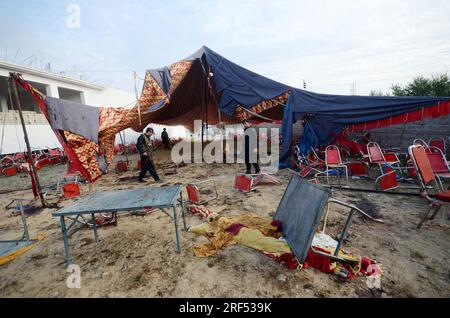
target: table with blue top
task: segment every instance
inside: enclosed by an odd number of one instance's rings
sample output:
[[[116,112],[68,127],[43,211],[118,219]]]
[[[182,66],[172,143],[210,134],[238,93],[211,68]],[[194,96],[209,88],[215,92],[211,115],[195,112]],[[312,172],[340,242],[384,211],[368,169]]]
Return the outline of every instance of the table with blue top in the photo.
[[[116,213],[133,211],[151,208],[156,209],[160,209],[173,219],[175,226],[176,239],[178,252],[181,252],[177,218],[177,208],[178,196],[179,200],[183,221],[184,229],[187,230],[184,213],[182,196],[181,185],[174,186],[169,186],[156,188],[150,187],[137,189],[101,192],[96,192],[81,198],[69,206],[63,208],[53,213],[52,216],[60,218],[61,228],[64,244],[67,265],[72,264],[72,260],[68,242],[68,229],[66,226],[65,218],[76,217],[82,215],[91,215],[95,239],[98,243],[98,237],[97,228],[95,220],[95,214],[102,213],[112,212]],[[172,208],[173,214],[173,218],[163,209]]]

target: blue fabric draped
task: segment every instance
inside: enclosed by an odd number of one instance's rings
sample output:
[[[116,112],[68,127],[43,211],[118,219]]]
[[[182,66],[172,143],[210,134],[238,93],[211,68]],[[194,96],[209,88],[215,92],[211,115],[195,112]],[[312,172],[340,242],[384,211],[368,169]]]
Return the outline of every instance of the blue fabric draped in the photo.
[[[228,60],[215,52],[205,46],[186,59],[189,60],[200,59],[206,72],[212,71],[213,75],[212,78],[214,81],[217,93],[221,96],[219,102],[219,107],[221,111],[228,115],[233,116],[238,104],[243,107],[248,109],[257,104],[265,100],[274,98],[290,90],[290,87],[250,71]]]
[[[289,159],[291,151],[292,133],[292,127],[295,122],[307,114],[309,118],[305,126],[304,131],[300,140],[299,148],[303,155],[306,155],[310,148],[330,144],[335,139],[346,125],[378,120],[415,111],[425,107],[433,106],[442,101],[449,101],[450,97],[399,97],[377,96],[355,96],[319,94],[299,89],[293,89],[284,111],[284,116],[282,124],[282,148],[280,154],[280,168],[285,168],[289,166]]]

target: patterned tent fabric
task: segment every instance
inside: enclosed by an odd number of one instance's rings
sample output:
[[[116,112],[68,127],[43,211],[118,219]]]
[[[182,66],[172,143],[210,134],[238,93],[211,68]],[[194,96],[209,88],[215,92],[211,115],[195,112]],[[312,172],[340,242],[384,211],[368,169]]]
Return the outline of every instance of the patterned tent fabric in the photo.
[[[89,174],[89,180],[97,180],[101,176],[101,172],[96,156],[98,152],[98,144],[83,137],[64,130],[64,135],[67,141],[68,146],[73,150],[80,162],[85,171]]]
[[[95,151],[92,146],[97,145],[81,136],[80,136],[57,129],[52,129],[60,143],[63,147],[69,159],[72,163],[73,168],[80,172],[82,176],[92,183],[100,177],[100,170],[97,163],[92,163],[92,156],[95,156]],[[32,95],[33,98],[43,113],[48,121],[49,117],[45,100],[45,96],[24,80],[20,74],[16,73],[10,73],[10,75],[18,86],[19,85]]]
[[[253,73],[225,59],[208,48],[204,47],[191,56],[161,69],[147,71],[145,78],[141,95],[136,104],[131,108],[100,107],[98,139],[98,144],[79,135],[65,130],[54,129],[55,133],[66,150],[72,156],[71,160],[76,163],[77,168],[88,181],[93,182],[101,176],[101,170],[96,155],[101,147],[105,156],[106,164],[112,165],[114,157],[114,144],[116,134],[128,128],[140,132],[150,123],[170,125],[182,125],[192,130],[194,125],[194,120],[201,120],[211,125],[220,123],[231,124],[238,123],[245,119],[252,117],[256,121],[266,121],[253,114],[260,114],[278,121],[282,118],[284,106],[288,98],[290,88],[286,86]],[[41,109],[47,114],[46,104],[42,93],[38,97]],[[37,91],[22,79],[21,86],[27,85],[30,92]],[[253,89],[254,83],[260,83],[260,87]],[[243,110],[247,108],[250,112]]]

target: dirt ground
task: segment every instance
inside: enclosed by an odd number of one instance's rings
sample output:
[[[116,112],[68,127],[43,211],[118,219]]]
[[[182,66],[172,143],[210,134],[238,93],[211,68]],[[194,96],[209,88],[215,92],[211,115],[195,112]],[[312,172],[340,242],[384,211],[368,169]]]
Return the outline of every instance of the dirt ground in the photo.
[[[191,248],[207,239],[181,231],[182,253],[177,254],[173,222],[159,211],[143,216],[121,216],[117,225],[99,228],[100,242],[96,244],[92,230],[84,229],[74,234],[69,240],[74,262],[81,267],[81,289],[69,289],[66,285],[67,276],[62,238],[58,219],[51,216],[55,209],[46,209],[31,215],[27,218],[32,238],[43,232],[47,237],[32,249],[11,262],[0,267],[0,297],[7,297],[450,297],[450,248],[449,221],[439,213],[435,220],[425,223],[420,230],[416,229],[420,213],[426,210],[427,204],[420,197],[334,190],[333,196],[381,214],[386,222],[382,225],[356,216],[352,222],[344,249],[353,253],[374,259],[383,265],[384,271],[381,282],[382,290],[374,293],[367,286],[365,277],[344,280],[332,274],[326,274],[312,268],[291,270],[258,252],[249,248],[237,245],[226,248],[211,258],[196,258]],[[232,191],[234,173],[244,171],[243,164],[191,164],[179,169],[178,174],[164,177],[164,184],[156,184],[148,178],[148,183],[142,184],[134,180],[118,181],[118,177],[137,176],[134,170],[119,175],[115,172],[110,172],[93,185],[91,191],[138,188],[180,184],[198,180],[216,180],[220,197],[207,206],[221,215],[234,215],[250,211],[270,219],[276,209],[292,172],[284,170],[277,173],[282,185],[261,185],[255,191],[245,194]],[[21,217],[13,217],[5,207],[13,197],[30,197],[30,190],[0,194],[0,239],[13,239],[21,236]],[[348,211],[333,205],[327,227],[330,235],[337,235],[342,227]],[[60,166],[39,171],[47,181],[53,179],[65,169]],[[9,189],[18,177],[7,178],[1,177],[0,184],[2,190]],[[169,161],[169,151],[160,151],[157,155],[157,162]],[[197,216],[187,216],[190,226],[202,223]],[[71,205],[72,200],[64,200],[59,206]],[[90,190],[86,184],[82,189],[84,194]]]

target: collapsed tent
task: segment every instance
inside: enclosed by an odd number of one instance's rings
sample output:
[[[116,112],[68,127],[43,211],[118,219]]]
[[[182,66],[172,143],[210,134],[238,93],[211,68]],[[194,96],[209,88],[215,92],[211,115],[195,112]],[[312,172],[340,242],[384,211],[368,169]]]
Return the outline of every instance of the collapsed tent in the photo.
[[[165,67],[147,71],[141,95],[133,108],[99,107],[98,142],[90,136],[83,135],[82,125],[75,125],[78,131],[69,131],[71,125],[62,125],[54,130],[72,161],[76,162],[82,173],[89,181],[95,181],[101,174],[96,155],[101,145],[108,165],[113,162],[115,134],[129,127],[136,131],[141,131],[150,123],[170,125],[182,125],[189,129],[193,128],[194,120],[201,120],[205,123],[212,125],[220,123],[229,124],[237,123],[249,118],[258,122],[282,120],[282,147],[280,159],[280,168],[287,167],[291,151],[292,135],[292,124],[301,119],[305,122],[305,128],[300,143],[300,148],[306,151],[312,146],[328,144],[346,128],[355,131],[420,120],[429,117],[437,117],[450,114],[450,98],[432,97],[372,97],[317,94],[282,84],[252,72],[228,60],[204,46],[189,57]],[[45,99],[41,96],[25,81],[19,80],[19,84],[33,93],[42,111],[49,120]]]
[[[99,107],[98,144],[82,132],[81,125],[75,125],[78,131],[70,131],[69,125],[61,126],[54,130],[60,142],[68,152],[69,159],[76,162],[77,167],[86,179],[92,182],[99,178],[101,173],[96,156],[101,145],[107,164],[113,162],[115,134],[130,127],[136,131],[141,131],[150,123],[170,125],[182,125],[189,129],[193,128],[194,120],[200,120],[211,125],[221,123],[228,124],[239,123],[243,120],[251,117],[260,122],[269,119],[281,120],[283,116],[283,109],[288,97],[291,87],[279,83],[254,73],[231,62],[204,46],[192,55],[167,67],[147,71],[141,95],[133,108]],[[39,106],[49,121],[47,102],[43,96],[21,78],[16,76],[16,81],[33,95]],[[82,120],[80,115],[79,119],[72,118],[72,120]]]

